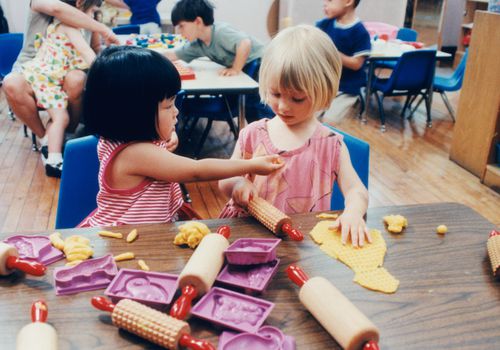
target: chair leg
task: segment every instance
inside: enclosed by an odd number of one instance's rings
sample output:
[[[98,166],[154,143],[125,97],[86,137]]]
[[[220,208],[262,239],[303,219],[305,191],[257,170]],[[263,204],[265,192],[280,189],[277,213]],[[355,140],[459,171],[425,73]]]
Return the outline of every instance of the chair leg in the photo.
[[[424,95],[426,108],[427,116],[427,126],[428,128],[432,128],[431,111],[431,104],[429,92],[427,91]]]
[[[14,114],[11,108],[9,106],[8,110],[8,114],[11,120],[14,121],[16,119]]]
[[[440,92],[440,94],[444,103],[448,110],[453,121],[454,124],[455,122],[455,114],[453,109],[449,101],[445,92],[443,91],[444,92]]]
[[[404,114],[405,114],[407,108],[408,108],[410,100],[412,96],[411,95],[407,95],[406,98],[404,106],[401,113],[401,118],[404,118]]]
[[[24,132],[24,136],[27,137],[28,137],[27,126],[25,123],[23,127]]]
[[[360,110],[358,116],[359,119],[361,119],[365,110],[365,99],[362,93],[360,88],[359,94],[358,92],[358,97],[360,101]]]
[[[383,101],[384,95],[380,96],[376,91],[375,94],[377,98],[379,109],[379,115],[381,123],[381,127],[380,128],[381,132],[385,132],[386,131],[385,122],[385,114],[383,108]]]
[[[424,96],[422,96],[422,97],[418,102],[416,106],[411,111],[409,117],[408,115],[408,120],[412,120],[410,119],[414,116],[413,115],[420,105],[424,99]],[[411,106],[418,96],[419,95],[415,95],[413,99],[410,103],[410,108]]]
[[[197,159],[207,138],[209,132],[211,128],[213,121],[213,119],[209,118],[208,119],[207,125],[203,133],[201,138],[194,155],[194,158]]]
[[[236,126],[233,119],[234,117],[231,111],[231,108],[227,99],[227,97],[224,97],[225,104],[228,111],[227,119],[226,119],[228,124],[229,124],[230,129],[234,136],[235,140],[238,138],[238,134]]]
[[[39,151],[36,141],[36,136],[32,131],[32,151],[37,152]]]
[[[188,203],[192,203],[192,200],[188,191],[185,185],[186,184],[180,183],[181,192],[182,192],[184,199],[185,202]]]

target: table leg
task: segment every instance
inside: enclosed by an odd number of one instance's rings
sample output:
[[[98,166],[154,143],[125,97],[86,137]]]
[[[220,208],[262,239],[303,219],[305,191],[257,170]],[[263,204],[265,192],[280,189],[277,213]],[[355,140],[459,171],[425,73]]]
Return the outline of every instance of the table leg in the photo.
[[[374,69],[374,62],[370,60],[368,63],[368,75],[366,91],[365,102],[365,111],[362,117],[362,122],[365,123],[367,122],[367,116],[370,105],[369,103],[371,95],[372,77],[373,79]]]
[[[239,108],[238,127],[238,133],[239,135],[239,131],[245,126],[246,120],[245,110],[246,100],[246,95],[244,94],[240,94],[239,97]]]

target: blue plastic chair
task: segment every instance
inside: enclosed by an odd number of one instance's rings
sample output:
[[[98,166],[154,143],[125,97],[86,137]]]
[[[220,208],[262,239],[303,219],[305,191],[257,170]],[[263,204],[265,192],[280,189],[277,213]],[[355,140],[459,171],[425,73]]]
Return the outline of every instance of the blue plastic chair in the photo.
[[[430,91],[434,76],[436,60],[436,50],[417,50],[404,53],[398,61],[391,75],[388,79],[375,79],[372,86],[372,92],[376,94],[379,108],[379,112],[381,123],[381,130],[385,132],[385,115],[383,107],[383,99],[387,96],[407,96],[401,115],[403,116],[407,108],[414,102],[417,97],[421,95],[426,102],[427,118],[427,126],[432,127],[430,107]],[[378,90],[382,94],[377,94]],[[410,115],[411,117],[416,107]]]
[[[117,35],[137,34],[140,34],[140,26],[138,25],[123,25],[116,27],[112,28],[113,32]]]
[[[183,127],[179,129],[182,140],[189,140],[200,118],[207,118],[207,124],[197,145],[194,152],[193,157],[198,158],[214,121],[226,121],[235,139],[238,137],[238,131],[233,119],[238,115],[238,95],[214,95],[208,96],[188,95],[184,94],[177,97],[181,102],[179,110],[180,112],[180,118],[183,122]],[[245,71],[246,74],[255,79],[259,64],[258,60],[254,60]]]
[[[368,143],[364,141],[339,130],[327,124],[323,124],[335,132],[344,135],[344,142],[349,151],[352,164],[357,173],[364,185],[368,188],[369,180],[369,161],[370,147]],[[333,187],[333,191],[331,201],[331,210],[340,210],[344,209],[344,198],[336,181]]]
[[[453,122],[455,122],[455,114],[446,94],[446,91],[456,91],[461,89],[465,72],[468,54],[468,48],[464,54],[459,64],[453,74],[449,76],[436,75],[434,78],[433,89],[434,92],[438,92],[441,96],[452,118]]]
[[[11,72],[13,65],[16,60],[18,55],[21,50],[23,42],[23,33],[8,33],[4,34],[0,34],[0,78],[3,80],[4,77]]]
[[[71,228],[75,227],[97,207],[96,198],[99,189],[98,180],[99,163],[97,155],[97,148],[98,138],[94,136],[88,136],[71,140],[66,143],[64,155],[64,165],[60,184],[59,197],[55,225],[56,229]]]

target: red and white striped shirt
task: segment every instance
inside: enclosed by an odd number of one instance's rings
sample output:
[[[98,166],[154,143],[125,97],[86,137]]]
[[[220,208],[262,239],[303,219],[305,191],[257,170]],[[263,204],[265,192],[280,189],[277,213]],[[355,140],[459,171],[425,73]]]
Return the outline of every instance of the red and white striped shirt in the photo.
[[[110,162],[118,153],[131,144],[111,141],[101,137],[98,144],[98,156],[100,163],[100,168],[98,177],[100,189],[97,196],[97,209],[81,222],[79,227],[109,226],[116,226],[128,224],[157,223],[168,223],[176,220],[178,211],[183,205],[183,197],[179,184],[146,178],[142,183],[130,189],[120,189],[112,188],[106,180]],[[156,141],[152,143],[166,150],[166,141]]]

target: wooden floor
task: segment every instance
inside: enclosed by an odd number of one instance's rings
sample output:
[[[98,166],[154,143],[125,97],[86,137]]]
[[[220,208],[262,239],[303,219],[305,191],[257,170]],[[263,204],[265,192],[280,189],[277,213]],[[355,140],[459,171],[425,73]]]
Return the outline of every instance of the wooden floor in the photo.
[[[433,109],[433,128],[425,127],[425,109],[421,106],[412,121],[404,120],[398,116],[403,104],[398,100],[385,99],[385,108],[387,115],[387,132],[381,134],[375,104],[371,107],[367,124],[362,124],[353,114],[339,121],[335,126],[370,143],[371,149],[369,190],[371,207],[442,202],[459,202],[471,207],[496,225],[500,227],[500,195],[480,183],[479,179],[448,159],[448,155],[453,133],[453,124],[439,96],[435,94]],[[5,97],[0,89],[0,231],[6,232],[53,230],[57,205],[59,181],[45,176],[43,167],[38,153],[32,152],[30,139],[23,136],[21,122],[8,119]],[[205,218],[217,217],[226,200],[218,191],[216,182],[203,182],[187,185],[195,209]],[[234,142],[225,123],[215,122],[201,157],[208,156],[226,158],[231,154]],[[449,98],[456,108],[460,93],[452,93]],[[184,145],[180,150],[188,154],[194,145]]]

